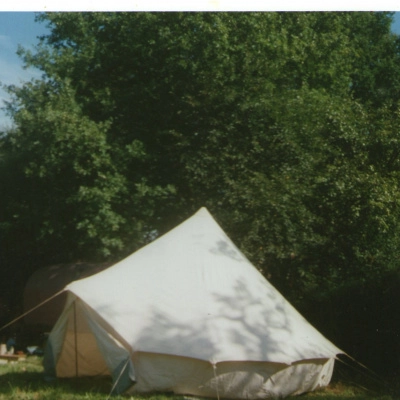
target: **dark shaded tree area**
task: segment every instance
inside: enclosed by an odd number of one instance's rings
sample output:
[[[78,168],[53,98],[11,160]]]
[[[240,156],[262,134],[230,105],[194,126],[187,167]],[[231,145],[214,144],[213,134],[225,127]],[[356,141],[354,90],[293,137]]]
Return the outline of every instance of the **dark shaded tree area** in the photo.
[[[202,206],[206,206],[234,241],[259,269],[328,336],[358,357],[376,325],[387,327],[400,310],[397,302],[381,313],[370,311],[377,324],[364,324],[359,307],[367,300],[386,309],[398,281],[400,138],[399,134],[400,66],[400,39],[390,31],[392,14],[386,13],[51,13],[37,15],[38,22],[49,24],[51,34],[41,37],[35,52],[18,49],[27,66],[41,69],[43,77],[20,86],[7,88],[14,98],[7,106],[16,126],[0,138],[0,226],[2,274],[8,277],[1,289],[11,296],[16,286],[20,292],[28,276],[39,266],[60,262],[117,260],[148,242],[153,236],[171,228]],[[365,340],[348,339],[358,320],[365,331]],[[385,343],[398,343],[399,324],[394,324],[386,338]],[[384,363],[378,354],[369,360]],[[399,368],[400,359],[392,363]]]

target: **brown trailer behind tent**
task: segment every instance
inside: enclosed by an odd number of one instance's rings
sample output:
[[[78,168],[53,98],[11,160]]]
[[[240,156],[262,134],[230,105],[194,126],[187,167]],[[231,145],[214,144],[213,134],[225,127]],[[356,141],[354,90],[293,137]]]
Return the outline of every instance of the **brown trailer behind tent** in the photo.
[[[38,269],[29,279],[24,290],[24,312],[27,312],[51,297],[73,281],[90,276],[107,268],[111,264],[70,263],[72,264],[62,264],[54,265]],[[42,332],[49,332],[62,312],[66,299],[66,293],[63,293],[56,297],[25,316],[24,321],[31,331]]]

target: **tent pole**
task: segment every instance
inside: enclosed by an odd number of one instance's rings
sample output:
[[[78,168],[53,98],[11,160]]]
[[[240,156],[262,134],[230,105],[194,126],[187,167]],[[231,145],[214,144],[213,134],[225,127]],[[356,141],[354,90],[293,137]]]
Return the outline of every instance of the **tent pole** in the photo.
[[[78,348],[77,329],[77,325],[76,306],[76,299],[74,302],[74,335],[75,353],[75,363],[76,375],[76,379],[78,376]]]

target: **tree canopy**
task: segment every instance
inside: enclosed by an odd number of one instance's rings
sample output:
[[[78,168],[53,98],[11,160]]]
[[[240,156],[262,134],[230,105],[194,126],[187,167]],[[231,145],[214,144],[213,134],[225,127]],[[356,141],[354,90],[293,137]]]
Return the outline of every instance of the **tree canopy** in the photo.
[[[323,294],[346,284],[379,278],[385,271],[398,271],[400,142],[399,137],[400,39],[390,31],[391,13],[39,13],[37,21],[48,25],[51,33],[41,37],[35,51],[18,49],[27,66],[42,70],[42,78],[8,89],[13,97],[7,107],[15,126],[1,136],[0,196],[0,231],[3,268],[23,277],[44,264],[80,260],[119,259],[173,226],[203,205],[209,209],[240,248],[285,294],[297,301],[315,290]]]

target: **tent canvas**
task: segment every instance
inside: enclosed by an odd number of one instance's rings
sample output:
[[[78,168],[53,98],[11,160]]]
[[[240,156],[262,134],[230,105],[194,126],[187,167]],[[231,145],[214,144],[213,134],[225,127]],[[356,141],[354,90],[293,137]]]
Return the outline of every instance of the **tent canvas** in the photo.
[[[327,385],[331,378],[335,357],[342,352],[307,322],[261,274],[238,249],[222,230],[206,209],[202,209],[172,230],[113,266],[90,277],[73,282],[66,287],[68,298],[63,312],[50,335],[45,355],[45,371],[47,375],[64,377],[102,375],[112,375],[119,392],[127,390],[134,392],[164,391],[210,397],[235,398],[257,398],[280,397],[306,392]]]

